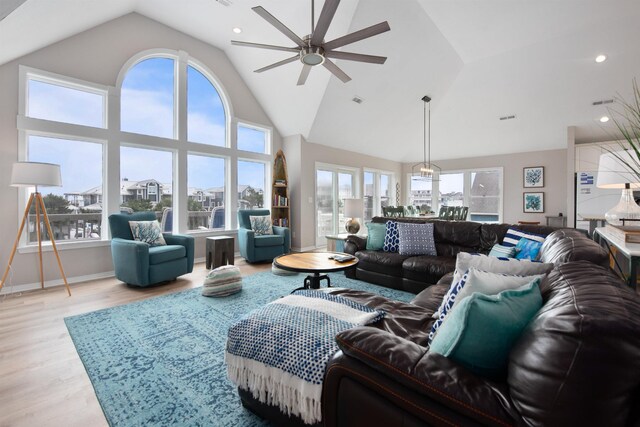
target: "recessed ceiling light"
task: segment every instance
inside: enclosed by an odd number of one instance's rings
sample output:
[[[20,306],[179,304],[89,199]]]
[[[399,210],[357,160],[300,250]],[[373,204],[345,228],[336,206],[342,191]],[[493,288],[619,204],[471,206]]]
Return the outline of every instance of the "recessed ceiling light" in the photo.
[[[595,59],[595,60],[597,63],[601,63],[607,60],[607,56],[603,54],[599,54]]]
[[[231,30],[235,33],[238,34],[242,32],[242,29],[238,27],[235,27]]]
[[[601,121],[599,122],[605,123],[609,121],[610,120],[608,116],[602,116],[599,120]]]

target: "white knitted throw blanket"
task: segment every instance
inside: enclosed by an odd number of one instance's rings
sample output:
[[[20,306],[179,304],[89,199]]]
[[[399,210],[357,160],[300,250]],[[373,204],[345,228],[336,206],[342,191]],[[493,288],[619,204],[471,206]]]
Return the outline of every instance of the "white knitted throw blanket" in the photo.
[[[230,327],[225,355],[228,376],[232,382],[242,389],[249,391],[260,402],[279,407],[285,414],[299,416],[307,425],[321,421],[321,396],[323,379],[326,366],[330,358],[338,349],[335,338],[338,333],[356,326],[377,322],[386,314],[382,311],[372,309],[345,298],[314,290],[301,290],[272,302],[254,311]]]

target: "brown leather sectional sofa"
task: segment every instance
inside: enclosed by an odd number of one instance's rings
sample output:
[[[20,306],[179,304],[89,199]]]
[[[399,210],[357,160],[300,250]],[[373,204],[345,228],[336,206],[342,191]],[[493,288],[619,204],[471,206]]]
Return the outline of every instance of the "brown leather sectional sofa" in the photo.
[[[508,229],[513,226],[519,230],[545,236],[557,229],[551,227],[530,225],[488,224],[466,221],[453,221],[431,220],[420,218],[398,218],[374,217],[371,222],[383,223],[389,220],[404,222],[434,222],[434,238],[438,256],[423,255],[419,256],[410,256],[387,252],[366,250],[366,239],[353,235],[346,239],[344,251],[358,257],[359,262],[355,270],[351,270],[346,273],[348,277],[414,293],[418,293],[427,287],[438,282],[446,274],[454,270],[457,253],[464,252],[488,254],[495,243],[501,243]]]
[[[429,352],[426,343],[433,321],[432,316],[450,285],[452,274],[445,274],[437,284],[422,291],[408,304],[361,291],[343,290],[335,292],[371,307],[385,310],[388,314],[383,320],[371,326],[355,328],[339,334],[336,338],[341,350],[332,357],[326,369],[322,397],[323,425],[348,427],[453,425],[534,426],[640,426],[640,297],[604,265],[608,260],[608,253],[581,233],[574,230],[562,229],[549,234],[542,248],[541,259],[557,264],[540,285],[544,305],[510,352],[508,372],[504,378],[492,380],[475,375],[443,356]],[[246,393],[240,392],[243,404],[278,425],[302,425],[301,420],[285,416],[273,407],[261,404]]]

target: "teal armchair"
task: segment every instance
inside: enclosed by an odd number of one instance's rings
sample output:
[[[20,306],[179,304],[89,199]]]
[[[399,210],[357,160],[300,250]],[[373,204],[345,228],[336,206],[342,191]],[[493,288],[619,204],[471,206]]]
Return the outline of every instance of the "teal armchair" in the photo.
[[[109,216],[109,223],[112,237],[111,242],[112,257],[116,278],[128,284],[143,287],[175,279],[179,276],[193,271],[194,257],[194,238],[191,236],[163,233],[167,245],[151,247],[146,243],[134,240],[128,221],[147,221],[156,220],[156,214],[152,212],[138,212],[131,214],[113,214]]]
[[[290,229],[285,227],[273,226],[273,235],[255,235],[255,232],[251,229],[250,216],[270,215],[270,211],[266,209],[258,209],[254,210],[238,210],[238,242],[241,255],[249,262],[269,261],[278,256],[290,252]]]

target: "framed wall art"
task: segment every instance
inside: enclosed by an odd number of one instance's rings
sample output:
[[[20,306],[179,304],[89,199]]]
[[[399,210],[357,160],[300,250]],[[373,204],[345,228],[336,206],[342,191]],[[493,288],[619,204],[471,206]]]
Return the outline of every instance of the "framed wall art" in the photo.
[[[523,188],[539,188],[544,187],[544,166],[537,166],[535,167],[527,167],[523,168]]]
[[[523,192],[523,213],[544,213],[544,192]]]

